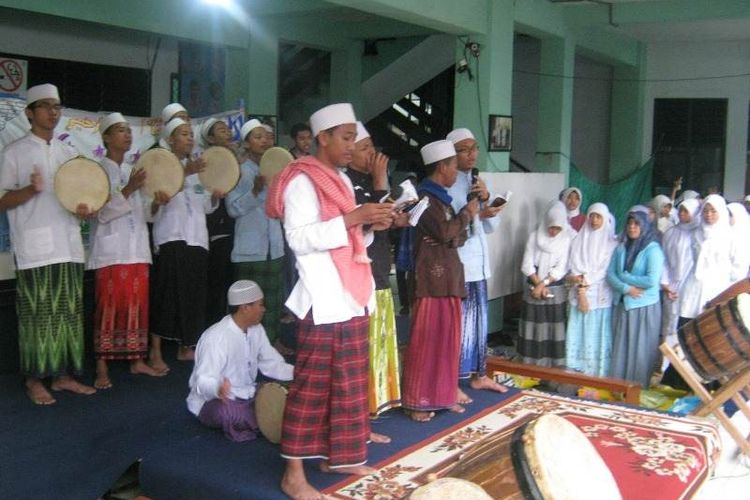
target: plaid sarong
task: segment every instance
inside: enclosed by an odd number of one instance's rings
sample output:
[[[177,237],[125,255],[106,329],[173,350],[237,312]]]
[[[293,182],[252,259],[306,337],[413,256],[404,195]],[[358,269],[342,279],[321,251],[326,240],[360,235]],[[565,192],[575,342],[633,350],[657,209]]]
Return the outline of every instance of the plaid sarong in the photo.
[[[367,456],[366,442],[370,432],[367,395],[368,387],[368,338],[369,318],[365,316],[357,317],[341,323],[314,325],[310,314],[298,323],[298,341],[294,377],[289,391],[284,414],[281,447],[282,457],[290,459],[327,458],[331,467],[343,467],[365,464]]]
[[[82,373],[84,349],[83,306],[82,293],[84,264],[69,262],[16,271],[17,307],[20,359],[20,370],[23,375],[36,378],[44,378],[50,376],[77,374]]]
[[[266,311],[262,320],[262,324],[272,345],[280,334],[280,322],[283,300],[284,257],[276,259],[251,262],[240,262],[234,264],[235,272],[235,280],[245,279],[255,281],[263,291]]]

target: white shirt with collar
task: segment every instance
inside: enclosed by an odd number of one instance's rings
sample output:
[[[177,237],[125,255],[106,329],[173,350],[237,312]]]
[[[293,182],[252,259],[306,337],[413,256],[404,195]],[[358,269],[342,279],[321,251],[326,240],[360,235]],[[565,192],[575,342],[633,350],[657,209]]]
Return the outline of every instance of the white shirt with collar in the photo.
[[[186,400],[189,411],[197,416],[206,402],[217,398],[219,389],[226,377],[231,385],[231,399],[251,399],[255,396],[257,375],[259,370],[266,376],[277,380],[286,381],[292,380],[294,367],[284,361],[284,359],[270,344],[265,330],[261,324],[251,326],[244,332],[234,321],[230,314],[210,327],[201,336],[196,347],[194,368],[189,380],[190,392]]]
[[[30,133],[5,147],[0,162],[0,192],[20,189],[30,185],[31,174],[38,170],[43,180],[43,190],[24,203],[7,211],[10,228],[10,235],[17,269],[22,270],[66,262],[84,263],[84,253],[81,235],[80,220],[61,206],[54,192],[54,178],[57,171],[62,164],[78,155],[74,148],[54,138],[49,143],[36,135]]]
[[[124,162],[120,165],[108,158],[104,158],[101,163],[109,177],[111,189],[111,198],[98,213],[96,219],[92,224],[92,233],[90,253],[87,263],[87,269],[96,269],[112,265],[142,263],[152,263],[146,220],[147,203],[137,189],[126,199],[121,191],[128,184],[133,166]]]
[[[299,319],[305,318],[311,309],[314,324],[319,325],[343,322],[365,314],[365,308],[359,305],[344,287],[329,251],[348,244],[348,236],[343,217],[339,216],[326,221],[321,220],[320,204],[312,181],[304,174],[298,174],[288,185],[284,193],[284,227],[288,245],[296,255],[299,278],[285,304]],[[351,182],[346,174],[340,171],[338,173],[351,189]],[[368,309],[373,311],[375,296],[372,292]],[[371,277],[373,291],[374,282]]]
[[[184,241],[190,246],[200,246],[208,251],[208,233],[205,215],[213,212],[218,207],[218,203],[212,203],[211,193],[207,192],[199,181],[198,174],[193,174],[185,177],[183,189],[178,193],[165,205],[161,206],[153,218],[153,232],[154,244],[158,246],[173,241]]]

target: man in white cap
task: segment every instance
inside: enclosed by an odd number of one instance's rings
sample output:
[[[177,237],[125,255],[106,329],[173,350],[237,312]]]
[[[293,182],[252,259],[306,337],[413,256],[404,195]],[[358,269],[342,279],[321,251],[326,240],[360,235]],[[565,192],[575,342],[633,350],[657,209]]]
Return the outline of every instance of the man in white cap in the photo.
[[[169,104],[164,107],[161,113],[162,127],[166,127],[171,120],[178,118],[189,124],[191,123],[191,119],[185,107],[180,104],[175,102]],[[157,145],[169,150],[169,145],[167,141],[164,137],[160,137]]]
[[[263,289],[265,293],[266,312],[263,323],[266,332],[272,345],[276,343],[280,335],[280,322],[283,298],[283,283],[284,243],[280,221],[267,216],[265,209],[268,179],[260,173],[260,159],[270,145],[266,129],[258,119],[251,119],[242,126],[241,135],[248,156],[241,166],[241,177],[236,187],[228,193],[226,200],[227,213],[235,220],[234,242],[231,257],[235,279],[250,279],[256,281]]]
[[[392,262],[389,233],[386,229],[373,232],[373,240],[367,249],[370,258],[373,277],[375,284],[376,306],[370,313],[369,340],[369,411],[372,418],[392,408],[400,406],[399,357],[393,297],[390,285],[390,271]],[[358,120],[355,148],[346,173],[354,187],[355,199],[358,204],[375,203],[387,196],[389,192],[388,173],[388,156],[376,151],[369,133],[362,123]],[[384,443],[391,442],[389,437],[373,432],[370,437],[371,441]],[[403,225],[408,225],[408,214],[398,215]]]
[[[54,177],[60,165],[78,155],[75,149],[54,138],[54,131],[61,117],[61,106],[57,87],[49,83],[28,88],[25,113],[31,125],[31,132],[5,147],[0,163],[0,210],[7,210],[16,268],[17,306],[21,373],[26,377],[27,394],[35,404],[48,405],[57,402],[41,381],[47,377],[54,377],[51,387],[54,391],[66,390],[81,394],[93,394],[95,389],[77,382],[71,375],[82,373],[84,352],[82,287],[83,283],[84,255],[79,218],[91,216],[90,208],[83,204],[78,206],[76,217],[61,206],[54,192]]]
[[[479,201],[473,198],[457,213],[451,206],[452,199],[447,190],[455,183],[458,174],[456,152],[452,142],[442,139],[431,143],[420,149],[427,176],[418,187],[418,193],[429,200],[429,206],[421,216],[415,230],[415,299],[413,308],[409,346],[405,356],[402,383],[402,405],[413,420],[423,422],[430,420],[436,410],[448,409],[460,413],[465,410],[458,403],[457,385],[461,332],[461,299],[465,294],[463,266],[456,250],[466,239],[467,226],[479,211]]]
[[[504,206],[493,207],[485,184],[475,170],[478,154],[477,142],[469,128],[457,128],[450,132],[446,139],[453,143],[456,151],[458,174],[456,182],[447,190],[452,199],[452,207],[458,213],[472,197],[480,201],[480,211],[471,222],[467,241],[457,250],[464,269],[466,295],[462,301],[462,330],[459,379],[471,378],[470,386],[475,389],[487,389],[505,393],[506,388],[492,380],[486,373],[486,361],[488,326],[487,307],[487,280],[491,275],[489,260],[489,251],[486,234],[492,233],[499,224],[499,213]],[[458,387],[458,402],[463,404],[470,403],[471,399]]]
[[[194,368],[189,380],[190,393],[187,398],[187,407],[205,426],[222,429],[226,437],[235,442],[254,440],[258,431],[253,402],[256,391],[256,378],[259,370],[267,377],[282,381],[292,380],[294,367],[285,362],[283,358],[269,343],[263,327],[260,323],[265,311],[263,292],[256,282],[241,279],[232,284],[227,293],[227,301],[229,305],[229,314],[206,330],[201,336],[196,349]]]
[[[392,219],[392,204],[367,203],[357,207],[350,181],[338,168],[351,162],[356,138],[356,120],[352,106],[346,102],[327,106],[315,112],[309,120],[318,145],[316,156],[306,156],[293,162],[274,178],[268,193],[266,208],[269,216],[283,220],[287,240],[297,259],[299,279],[285,305],[298,317],[297,350],[295,377],[290,388],[284,417],[281,452],[288,462],[280,487],[291,498],[323,498],[306,480],[302,459],[324,457],[321,468],[326,471],[363,475],[375,470],[365,465],[367,457],[366,442],[370,432],[367,401],[368,377],[368,309],[373,307],[373,281],[362,228],[365,223],[377,228],[390,226]]]

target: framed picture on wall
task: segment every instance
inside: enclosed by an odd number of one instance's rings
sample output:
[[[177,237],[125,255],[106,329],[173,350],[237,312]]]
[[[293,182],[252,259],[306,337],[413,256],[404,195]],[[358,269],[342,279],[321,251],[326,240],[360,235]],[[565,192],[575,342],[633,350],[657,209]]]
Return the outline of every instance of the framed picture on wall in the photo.
[[[489,115],[489,124],[488,151],[512,151],[512,116],[504,115]]]
[[[278,120],[276,115],[268,115],[254,114],[250,113],[247,117],[247,121],[254,118],[259,120],[262,124],[271,126],[273,128],[274,138],[273,144],[274,146],[278,144],[279,135],[278,128]]]

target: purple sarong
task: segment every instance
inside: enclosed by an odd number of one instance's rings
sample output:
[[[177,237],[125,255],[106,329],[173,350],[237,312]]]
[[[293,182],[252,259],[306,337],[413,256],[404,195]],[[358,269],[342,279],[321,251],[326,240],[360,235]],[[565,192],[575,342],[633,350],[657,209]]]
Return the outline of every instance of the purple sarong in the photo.
[[[229,400],[213,399],[204,404],[198,416],[200,422],[209,427],[222,429],[226,437],[235,442],[249,441],[256,439],[258,428],[253,404],[254,400]]]

